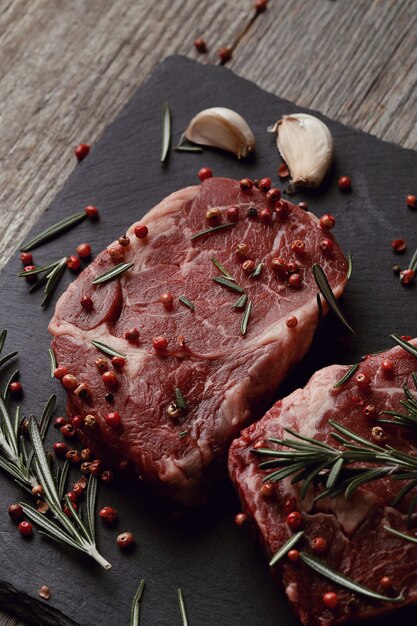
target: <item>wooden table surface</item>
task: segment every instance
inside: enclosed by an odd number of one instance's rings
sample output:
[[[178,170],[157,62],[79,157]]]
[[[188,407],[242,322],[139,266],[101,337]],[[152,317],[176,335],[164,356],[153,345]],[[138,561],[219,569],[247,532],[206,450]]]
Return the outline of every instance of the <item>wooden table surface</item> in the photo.
[[[266,11],[255,16],[252,0],[162,0],[152,3],[146,0],[0,0],[0,225],[0,267],[8,260],[38,217],[48,205],[76,165],[73,149],[79,142],[94,143],[152,69],[168,54],[179,53],[206,63],[219,63],[217,52],[220,46],[233,46],[233,55],[227,66],[266,89],[299,105],[313,108],[333,118],[409,148],[417,149],[417,12],[414,0],[270,0]],[[208,54],[198,54],[193,45],[194,38],[201,35],[206,39]],[[0,626],[17,626],[22,624],[0,612]],[[5,515],[7,503],[1,502],[0,515]]]

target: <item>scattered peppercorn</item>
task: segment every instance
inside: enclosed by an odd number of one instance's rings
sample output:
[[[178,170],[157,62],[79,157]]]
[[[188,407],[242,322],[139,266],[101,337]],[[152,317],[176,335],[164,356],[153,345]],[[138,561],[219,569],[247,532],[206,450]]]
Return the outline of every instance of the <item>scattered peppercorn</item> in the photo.
[[[126,359],[120,356],[114,356],[113,358],[112,356],[111,362],[114,368],[118,370],[120,370],[124,368],[126,363]]]
[[[406,198],[406,202],[407,206],[411,209],[417,209],[417,196],[412,194],[408,194]]]
[[[327,608],[332,609],[330,610],[336,609],[339,603],[339,597],[336,593],[332,592],[326,592],[322,597],[323,602]]]
[[[63,386],[66,390],[72,391],[78,386],[78,382],[75,376],[71,374],[66,374],[61,378],[61,382]]]
[[[206,53],[207,51],[207,46],[205,40],[201,37],[197,37],[194,42],[194,46],[198,52],[202,53]]]
[[[406,249],[406,241],[403,239],[396,239],[392,241],[392,247],[395,252],[400,253],[404,252]]]
[[[105,507],[104,507],[99,511],[99,515],[102,520],[107,524],[112,524],[116,521],[117,515],[116,510],[111,507],[107,506]]]
[[[236,525],[241,526],[247,521],[247,517],[246,514],[242,513],[238,513],[235,517],[235,521]]]
[[[66,264],[68,268],[72,271],[78,271],[80,267],[80,259],[77,255],[72,255],[67,258]]]
[[[117,538],[117,544],[122,550],[127,549],[131,547],[134,542],[134,538],[132,533],[128,532],[124,532],[124,533],[119,534]]]
[[[246,260],[242,265],[242,270],[243,270],[245,274],[249,275],[254,271],[255,267],[255,262],[252,260]]]
[[[30,283],[34,283],[37,282],[38,279],[36,274],[27,274],[29,275],[25,276],[26,281]],[[36,269],[36,266],[34,265],[26,265],[24,268],[24,272],[28,272],[32,271]]]
[[[98,459],[96,459],[89,464],[89,469],[90,473],[96,476],[100,475],[100,474],[102,470],[102,461]]]
[[[322,228],[326,228],[327,230],[331,230],[335,225],[336,221],[334,217],[333,216],[329,214],[324,214],[320,219],[320,225]]]
[[[309,210],[308,209],[308,204],[306,202],[302,201],[298,203],[299,208],[305,211]]]
[[[81,143],[74,149],[74,153],[79,162],[81,161],[89,154],[90,150],[90,146],[89,144]]]
[[[271,188],[267,191],[266,196],[267,201],[275,202],[279,201],[281,197],[281,191],[277,188]]]
[[[206,220],[211,223],[217,223],[217,222],[221,216],[221,212],[220,208],[216,207],[215,207],[208,209],[206,213]]]
[[[290,174],[288,166],[284,163],[282,163],[278,168],[277,172],[279,177],[284,179],[285,178],[289,177]]]
[[[61,379],[66,375],[68,374],[68,371],[66,367],[64,366],[58,366],[58,367],[54,369],[54,377],[60,380]]]
[[[8,508],[8,513],[12,520],[14,521],[18,521],[22,518],[24,513],[23,509],[20,504],[11,504]]]
[[[95,365],[98,370],[102,372],[107,371],[108,367],[108,364],[106,359],[102,357],[98,357],[95,361]]]
[[[232,206],[227,209],[227,217],[229,222],[231,222],[235,223],[238,221],[239,217],[239,211],[237,207],[236,206]]]
[[[57,442],[53,444],[53,450],[56,457],[61,459],[65,458],[68,448],[67,444],[66,444],[62,442]]]
[[[140,334],[138,329],[136,328],[132,328],[127,331],[126,331],[124,336],[127,341],[131,343],[136,342],[139,338]]]
[[[311,543],[311,546],[313,551],[320,554],[326,552],[327,548],[327,541],[322,537],[314,537]]]
[[[398,265],[394,265],[392,269],[392,270],[395,276],[396,275],[400,275],[401,271],[401,267]]]
[[[198,178],[202,181],[203,181],[209,178],[213,177],[213,172],[211,168],[207,167],[202,167],[198,172]]]
[[[407,269],[400,272],[400,279],[402,284],[406,285],[410,285],[413,281],[415,277],[415,271],[411,269]]]
[[[272,214],[270,210],[271,209],[265,208],[260,211],[259,216],[261,223],[266,224],[270,224],[272,219]]]
[[[89,205],[85,207],[85,212],[89,218],[90,219],[94,220],[99,218],[99,212],[98,208],[92,205]]]
[[[264,177],[266,178],[262,178],[259,182],[259,188],[262,192],[266,193],[270,190],[271,186],[271,179],[268,177]]]
[[[51,592],[49,587],[45,585],[42,585],[38,591],[38,595],[42,598],[48,601],[51,595]]]
[[[175,419],[181,416],[182,412],[175,402],[171,402],[168,406],[167,409],[167,413],[171,419]]]
[[[292,497],[285,501],[284,506],[284,513],[287,515],[292,512],[296,511],[296,505],[297,505],[295,497]],[[262,447],[262,446],[263,445],[259,446]]]
[[[66,454],[66,458],[70,463],[75,464],[79,463],[81,461],[81,457],[79,451],[77,450],[69,450]]]
[[[144,239],[147,237],[149,232],[147,226],[145,225],[139,225],[135,227],[134,232],[135,236],[140,239]]]
[[[106,424],[113,428],[119,428],[121,424],[121,417],[119,412],[118,411],[113,411],[115,412],[108,413],[105,417]]]
[[[386,442],[388,438],[385,432],[381,427],[377,426],[373,427],[371,432],[372,440],[376,442],[377,443],[382,443]]]
[[[168,346],[168,342],[166,338],[162,337],[155,337],[153,340],[153,348],[157,351],[164,351],[166,350]]]
[[[125,235],[124,235],[120,237],[119,236],[118,242],[121,246],[125,248],[129,246],[130,244],[130,238]]]
[[[289,328],[295,328],[298,324],[298,319],[294,316],[290,316],[286,321],[286,326]]]
[[[60,428],[60,430],[62,434],[65,438],[71,439],[75,437],[76,433],[74,428],[72,424],[66,424]]]
[[[105,385],[110,388],[116,388],[118,384],[118,380],[116,374],[112,371],[107,371],[102,374],[102,380]]]
[[[387,576],[383,576],[380,580],[380,585],[383,589],[387,590],[391,590],[392,588],[392,582],[391,578]]]
[[[33,262],[33,257],[31,253],[29,252],[23,252],[22,254],[21,252],[20,259],[21,261],[24,266],[31,265]]]
[[[264,498],[270,498],[275,492],[275,488],[272,482],[266,482],[264,483],[263,483],[260,490],[261,494]]]
[[[341,190],[346,191],[350,190],[351,188],[351,179],[347,176],[340,176],[338,180],[338,185]]]
[[[15,398],[17,398],[21,397],[23,392],[23,388],[21,383],[14,381],[16,382],[11,382],[9,386],[9,391],[11,395]]]
[[[254,5],[255,10],[258,14],[264,12],[267,8],[268,0],[255,0]]]
[[[109,484],[111,484],[112,483],[114,479],[114,475],[112,471],[110,470],[106,470],[102,473],[101,478],[101,479],[104,483]]]
[[[292,251],[296,253],[297,255],[301,255],[304,254],[305,250],[305,245],[304,241],[300,240],[295,240],[291,245],[291,247]]]
[[[293,549],[289,551],[287,555],[288,559],[293,562],[297,562],[299,560],[300,556],[299,550]]]
[[[75,428],[81,428],[84,423],[84,421],[81,415],[76,415],[71,418],[71,423],[74,427]]]
[[[26,521],[23,521],[19,523],[18,528],[22,536],[27,537],[31,537],[33,533],[33,527],[31,523]]]
[[[274,272],[283,279],[287,277],[288,272],[288,268],[286,260],[282,258],[276,257],[274,258],[273,258],[271,262],[271,266]]]
[[[232,55],[232,50],[230,47],[226,46],[227,47],[221,47],[218,52],[218,55],[222,64],[224,64],[231,59]]]
[[[279,219],[284,220],[288,217],[289,210],[289,206],[287,201],[283,200],[281,200],[277,202],[275,206],[275,210],[279,218]]]
[[[118,262],[124,259],[125,250],[124,249],[120,244],[115,244],[117,245],[113,245],[107,249],[107,251],[112,261]]]
[[[332,240],[330,239],[323,239],[320,243],[320,247],[323,253],[329,255],[331,255],[334,249],[334,244]]]
[[[244,243],[239,243],[237,246],[236,252],[240,257],[245,258],[247,257],[249,250],[248,245]]]
[[[66,505],[63,507],[63,511],[66,516],[70,518],[72,518],[72,512],[70,508]],[[78,507],[76,503],[75,502],[71,502],[71,508],[76,511],[77,511]]]
[[[394,375],[395,370],[394,368],[394,364],[389,360],[384,360],[381,365],[381,370],[385,377],[390,378]]]
[[[355,381],[357,385],[360,389],[368,389],[371,383],[371,381],[368,375],[363,373],[356,374]]]
[[[378,415],[376,408],[374,405],[369,404],[364,407],[362,412],[365,417],[369,419],[376,419]]]
[[[84,311],[90,312],[93,310],[94,306],[92,298],[88,295],[84,295],[81,299],[80,302],[81,306],[86,310]]]
[[[247,178],[244,178],[240,180],[240,189],[245,192],[251,191],[253,187],[253,182],[251,179]]]
[[[91,256],[91,245],[87,243],[82,243],[77,246],[76,251],[79,257],[83,259],[88,258]]]
[[[171,293],[163,293],[160,297],[160,301],[161,303],[167,311],[171,311],[173,308],[173,297]]]
[[[302,284],[302,278],[300,274],[296,273],[289,275],[288,282],[288,286],[294,289],[298,289],[301,288]]]
[[[81,465],[81,472],[85,475],[90,473],[90,468],[92,463],[88,462],[83,462]]]
[[[298,511],[294,511],[290,513],[289,513],[286,518],[286,522],[288,526],[291,530],[295,530],[299,529],[302,525],[303,523],[303,519],[301,515]]]
[[[114,401],[114,394],[112,393],[106,393],[105,396],[105,400],[110,403],[113,403]]]

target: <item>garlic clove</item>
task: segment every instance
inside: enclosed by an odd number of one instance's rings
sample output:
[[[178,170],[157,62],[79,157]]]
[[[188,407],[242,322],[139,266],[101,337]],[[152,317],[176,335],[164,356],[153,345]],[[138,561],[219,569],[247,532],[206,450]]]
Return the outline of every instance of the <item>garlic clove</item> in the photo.
[[[282,157],[288,166],[292,178],[291,183],[294,185],[318,187],[329,169],[332,162],[334,149],[333,137],[328,127],[320,120],[312,115],[300,113],[299,114],[285,115],[277,121],[272,130],[277,132],[277,147]]]
[[[255,150],[255,138],[252,131],[247,123],[241,115],[230,109],[223,107],[215,107],[203,110],[192,119],[184,134],[185,138],[194,143],[219,148],[236,154],[238,159],[243,158]]]

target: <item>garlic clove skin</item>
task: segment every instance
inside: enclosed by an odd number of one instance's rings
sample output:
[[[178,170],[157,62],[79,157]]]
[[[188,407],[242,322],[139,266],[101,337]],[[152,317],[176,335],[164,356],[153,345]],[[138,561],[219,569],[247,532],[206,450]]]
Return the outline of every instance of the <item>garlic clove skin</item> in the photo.
[[[233,110],[223,107],[215,107],[203,110],[192,119],[184,134],[185,138],[194,143],[222,149],[234,153],[240,159],[246,157],[255,150],[255,138],[251,129],[243,117]]]
[[[292,179],[291,184],[300,186],[319,187],[333,160],[334,144],[332,135],[328,127],[320,120],[312,115],[300,113],[299,114],[285,115],[277,121],[272,130],[277,132],[277,146],[280,153],[289,168]]]

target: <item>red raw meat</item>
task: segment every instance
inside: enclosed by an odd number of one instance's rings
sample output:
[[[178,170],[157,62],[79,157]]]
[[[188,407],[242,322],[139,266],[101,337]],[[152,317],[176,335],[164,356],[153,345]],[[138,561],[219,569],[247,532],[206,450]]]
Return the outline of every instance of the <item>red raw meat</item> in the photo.
[[[229,469],[246,513],[254,528],[269,559],[292,535],[285,518],[291,509],[302,513],[305,534],[297,548],[313,554],[312,541],[318,537],[325,538],[328,548],[323,554],[315,555],[332,568],[379,594],[391,596],[404,590],[405,600],[398,604],[371,600],[340,587],[314,572],[301,562],[293,563],[286,557],[273,568],[273,573],[284,587],[288,597],[303,624],[329,625],[371,617],[417,601],[417,546],[384,530],[385,525],[415,537],[417,514],[413,515],[412,528],[407,527],[407,508],[415,489],[394,508],[391,502],[406,482],[385,478],[364,484],[347,500],[343,494],[332,499],[327,497],[314,503],[313,499],[320,489],[319,485],[310,486],[304,501],[300,496],[301,483],[291,484],[291,476],[273,484],[272,493],[262,495],[263,478],[273,470],[259,469],[260,458],[252,449],[261,445],[278,448],[276,444],[266,442],[270,438],[294,438],[283,429],[288,428],[304,436],[321,440],[337,448],[341,447],[330,434],[335,431],[328,420],[333,420],[370,441],[373,427],[381,426],[387,436],[386,444],[417,457],[417,427],[406,427],[376,422],[377,419],[394,419],[380,411],[406,412],[400,401],[405,399],[403,385],[406,380],[417,401],[417,396],[411,374],[417,370],[417,359],[399,346],[387,352],[366,358],[348,381],[336,389],[332,386],[347,372],[347,367],[336,365],[325,368],[314,374],[304,389],[299,389],[275,404],[261,420],[243,431],[240,438],[233,442],[229,455]],[[333,610],[326,608],[322,597],[327,591],[339,594],[339,605]],[[383,577],[389,577],[393,588],[387,591],[380,582]],[[362,374],[370,385],[366,386],[355,378]],[[387,360],[393,365],[392,371],[384,364]],[[261,462],[270,457],[262,456]]]
[[[238,180],[211,178],[201,185],[183,189],[167,197],[140,221],[150,229],[147,239],[137,239],[134,234],[135,223],[129,230],[130,244],[125,250],[124,260],[134,262],[134,267],[116,279],[96,287],[91,285],[93,278],[114,265],[107,251],[103,251],[71,285],[59,301],[49,327],[57,360],[90,389],[88,396],[83,399],[69,391],[68,410],[70,415],[94,415],[96,427],[83,429],[84,435],[99,454],[104,454],[115,463],[127,461],[135,467],[141,478],[156,485],[159,490],[185,502],[194,502],[199,499],[209,466],[224,460],[230,443],[245,425],[260,417],[272,401],[279,383],[308,350],[318,321],[317,288],[310,268],[315,261],[323,266],[337,298],[346,284],[347,262],[331,234],[322,230],[316,217],[289,203],[288,216],[278,215],[260,190],[241,192]],[[128,356],[122,371],[115,370],[118,381],[113,402],[109,402],[101,376],[95,365],[96,358],[101,355],[91,341],[99,341]],[[246,335],[241,335],[242,312],[231,307],[240,294],[214,283],[211,278],[222,275],[210,260],[214,257],[228,269],[253,303]],[[209,227],[206,217],[208,208],[219,207],[221,211],[220,224],[227,223],[227,208],[237,206],[240,218],[234,227],[192,240],[193,235]],[[287,285],[288,276],[278,276],[270,266],[274,256],[297,263],[302,280],[300,289]],[[238,243],[247,244],[249,258],[264,265],[259,277],[249,277],[242,268],[243,257],[236,255]],[[178,417],[169,417],[166,409],[174,399],[175,388],[180,388],[189,408]],[[247,208],[261,210],[268,205],[272,212],[272,221],[268,224],[247,215]],[[121,414],[121,427],[117,430],[106,423],[105,416],[115,410]],[[153,337],[165,337],[169,346],[163,354],[153,350]],[[173,293],[174,309],[168,312],[159,301],[164,292]],[[134,327],[138,328],[140,336],[138,343],[128,343],[124,333]],[[94,309],[87,313],[79,303],[85,294],[92,297]],[[305,242],[305,252],[297,255],[290,246],[296,239]],[[334,242],[334,252],[323,252],[319,245],[324,238]],[[195,305],[195,313],[177,300],[182,294]],[[295,315],[299,324],[294,328],[288,328],[285,321]]]

